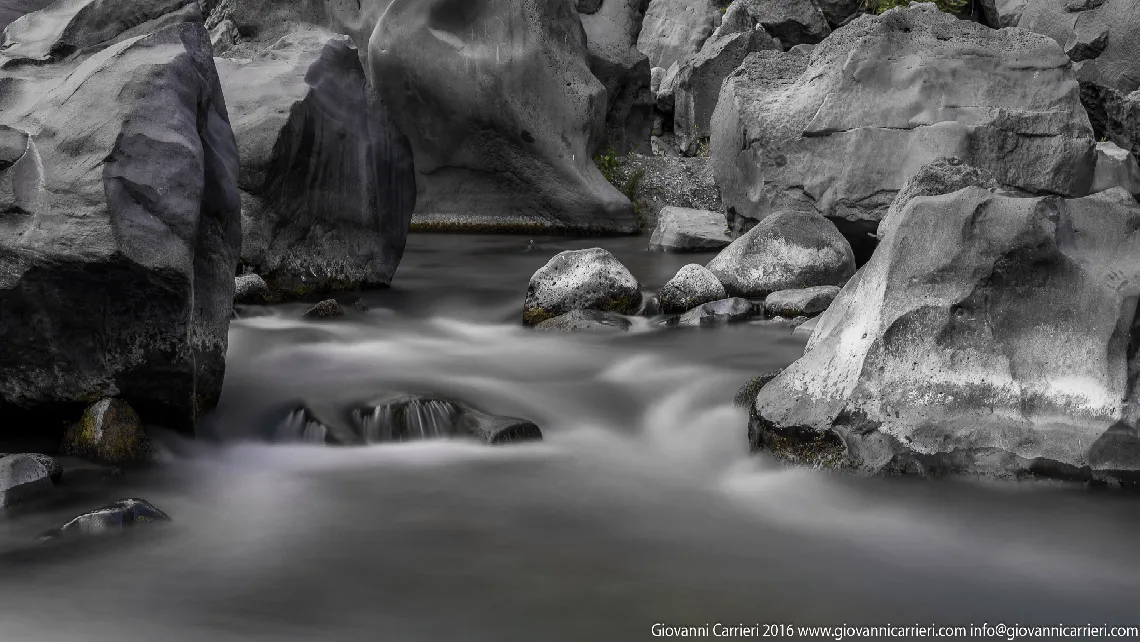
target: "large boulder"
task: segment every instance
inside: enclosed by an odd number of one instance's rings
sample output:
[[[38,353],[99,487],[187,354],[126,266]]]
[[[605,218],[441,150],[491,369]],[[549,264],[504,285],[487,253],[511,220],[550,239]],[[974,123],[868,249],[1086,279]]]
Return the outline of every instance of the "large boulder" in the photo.
[[[0,72],[0,204],[0,337],[0,413],[43,414],[74,420],[90,400],[113,395],[127,401],[150,423],[190,431],[198,415],[214,406],[221,390],[240,241],[237,151],[205,29],[200,22],[182,22],[142,36],[123,39],[95,53],[81,52],[63,62],[11,67]],[[63,425],[25,416],[25,421],[0,421],[0,435],[9,430],[62,431]]]
[[[823,41],[831,32],[826,17],[815,0],[735,0],[735,3],[742,3],[757,22],[787,49],[800,44],[813,44]]]
[[[766,315],[770,317],[782,317],[786,318],[813,317],[823,313],[831,304],[839,293],[841,288],[834,286],[816,286],[812,287],[774,292],[767,297],[764,302],[764,310]]]
[[[526,325],[534,325],[574,310],[588,309],[634,315],[639,309],[642,299],[640,282],[609,252],[601,248],[560,252],[531,277],[524,304],[523,320]]]
[[[708,158],[675,156],[645,155],[634,153],[619,158],[617,171],[621,182],[628,186],[635,202],[645,210],[646,226],[651,228],[656,225],[663,209],[667,207],[674,207],[722,212],[724,209]]]
[[[401,259],[417,194],[410,146],[371,87],[350,38],[318,29],[289,34],[250,59],[216,59],[241,157],[239,181],[243,197],[242,263],[260,273],[272,289],[294,298],[316,292],[388,285]]]
[[[647,56],[636,48],[636,41],[642,25],[644,0],[606,0],[596,11],[580,15],[586,33],[590,68],[594,75],[605,86],[607,95],[606,143],[622,154],[635,150],[648,151],[655,96],[651,89],[651,68]]]
[[[699,53],[682,63],[678,72],[674,89],[674,128],[680,148],[686,155],[696,155],[702,146],[707,147],[712,116],[717,104],[724,79],[736,69],[750,53],[762,50],[779,50],[779,43],[759,27],[747,31],[720,36],[707,41]]]
[[[360,15],[376,15],[378,7],[386,7],[369,29],[349,30],[359,39],[366,32],[369,75],[401,131],[407,135],[413,148],[417,189],[415,229],[542,231],[606,234],[636,232],[638,224],[629,200],[609,184],[590,157],[604,134],[607,104],[605,88],[590,72],[585,33],[573,0],[425,0],[393,3],[371,0],[360,9]]]
[[[1017,29],[996,30],[940,12],[932,5],[922,4],[877,15],[863,15],[809,51],[755,52],[726,80],[713,122],[711,152],[714,168],[733,229],[744,230],[771,213],[790,209],[827,215],[857,246],[873,231],[903,184],[919,167],[941,156],[959,156],[971,165],[990,171],[1000,183],[1030,192],[1079,196],[1089,193],[1095,144],[1068,58],[1055,41]]]
[[[1003,477],[1042,475],[1081,479],[1104,477],[1136,478],[1140,470],[1137,393],[1134,385],[1137,297],[1140,287],[1140,207],[1123,188],[1069,201],[1058,197],[1012,198],[973,186],[947,195],[918,197],[909,202],[873,257],[821,318],[803,356],[759,392],[750,427],[751,444],[791,460],[826,464],[883,474],[976,474]]]
[[[726,233],[725,220],[723,214],[711,211],[672,207],[665,207],[660,213],[657,224],[650,239],[649,250],[669,252],[707,252],[720,250],[730,244],[731,240]]]
[[[923,166],[905,182],[902,188],[896,195],[887,213],[881,221],[878,230],[879,237],[885,236],[900,213],[910,201],[919,196],[933,196],[952,193],[968,187],[975,186],[994,191],[1000,187],[991,172],[969,165],[956,156],[936,159]]]
[[[650,0],[637,43],[638,49],[646,54],[652,67],[666,69],[697,53],[719,25],[724,11],[723,6],[729,3],[715,0]]]
[[[720,279],[729,295],[760,299],[775,291],[825,285],[843,286],[856,270],[852,248],[831,222],[816,214],[789,211],[773,215],[736,240],[708,263],[707,267]]]
[[[663,286],[658,295],[658,302],[661,312],[667,314],[686,312],[704,304],[725,299],[727,295],[723,286],[715,275],[705,267],[698,264],[690,264],[683,267]]]

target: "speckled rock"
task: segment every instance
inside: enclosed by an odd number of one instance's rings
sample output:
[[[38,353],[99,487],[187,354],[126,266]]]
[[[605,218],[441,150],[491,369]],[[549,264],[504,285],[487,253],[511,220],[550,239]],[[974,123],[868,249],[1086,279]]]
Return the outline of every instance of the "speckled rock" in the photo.
[[[62,478],[64,470],[59,461],[54,457],[40,453],[0,453],[0,458],[18,455],[30,457],[40,463],[47,471],[50,478],[53,483],[58,483]]]
[[[754,228],[734,241],[707,265],[724,285],[728,295],[752,298],[763,298],[775,291],[825,285],[843,286],[855,272],[855,259],[850,246],[832,223],[819,215],[796,212],[781,212],[767,218]]]
[[[636,40],[642,26],[644,0],[605,0],[597,10],[580,16],[586,35],[590,68],[595,77],[606,87],[607,103],[606,128],[606,143],[621,154],[634,150],[648,151],[653,107],[656,98],[651,88],[651,67],[645,54],[636,48]]]
[[[524,304],[523,321],[525,325],[534,325],[574,310],[588,309],[633,314],[640,308],[642,297],[640,282],[609,252],[600,247],[581,250],[562,252],[554,257],[531,277]]]
[[[657,225],[650,239],[649,250],[680,253],[718,251],[732,242],[727,233],[724,215],[718,212],[675,207],[664,207],[658,216]]]
[[[723,286],[714,274],[706,268],[698,264],[690,264],[681,268],[674,277],[663,286],[658,295],[657,299],[660,312],[667,314],[686,312],[700,305],[724,299],[727,295]]]
[[[698,52],[720,23],[722,15],[722,9],[715,0],[650,0],[637,43],[637,48],[647,55],[651,66],[668,69],[674,64]]]
[[[269,288],[265,281],[258,274],[246,274],[235,277],[235,295],[234,302],[240,304],[258,304],[265,303],[269,300],[271,293]]]
[[[98,401],[87,408],[79,422],[71,427],[65,435],[61,449],[63,453],[77,456],[101,463],[116,465],[136,463],[148,459],[151,452],[149,442],[138,415],[130,405],[119,399],[108,399]]]
[[[795,326],[792,335],[803,338],[809,338],[814,332],[818,324],[820,317],[817,316],[809,319],[802,323]]]
[[[998,189],[999,185],[991,172],[970,165],[956,157],[943,157],[935,160],[921,167],[916,174],[909,178],[898,193],[881,222],[877,231],[879,237],[886,235],[900,211],[914,198],[921,196],[933,196],[952,193],[960,189],[973,186],[984,188],[992,191]]]
[[[1018,26],[1022,13],[1030,0],[981,0],[982,8],[988,24],[996,28],[1002,28]]]
[[[736,0],[737,3],[743,3],[753,17],[766,31],[779,40],[784,50],[800,44],[812,44],[820,42],[830,34],[831,30],[822,11],[814,0]]]
[[[574,310],[557,317],[543,321],[535,326],[535,331],[548,332],[627,332],[631,326],[631,321],[620,314],[595,310]]]
[[[56,539],[62,537],[102,535],[121,531],[125,529],[144,524],[171,521],[170,517],[146,500],[134,498],[130,498],[117,501],[74,518],[59,528],[42,535],[40,539]]]
[[[816,1],[829,25],[833,30],[849,22],[859,14],[861,8],[862,0],[816,0]],[[985,2],[988,0],[981,0]]]
[[[1135,299],[1140,291],[1140,205],[1122,188],[1078,199],[1006,197],[973,186],[947,195],[918,197],[908,202],[895,229],[821,318],[803,356],[762,389],[755,404],[749,432],[752,445],[792,461],[842,467],[875,474],[965,474],[1007,478],[1050,476],[1072,479],[1137,479],[1140,472],[1140,402],[1134,381]]]
[[[49,471],[39,462],[34,458],[27,455],[17,454],[0,457],[0,507],[7,507],[43,494],[51,490],[53,486],[49,476]]]
[[[634,199],[645,211],[647,227],[651,229],[658,223],[661,211],[666,207],[676,207],[720,212],[724,209],[708,158],[631,154],[619,158],[619,169],[621,180],[634,186]],[[724,215],[720,214],[723,223]]]
[[[746,299],[733,297],[704,304],[685,313],[678,321],[678,325],[696,327],[711,326],[748,321],[756,315],[756,306],[750,301]]]
[[[316,304],[302,315],[303,318],[312,319],[329,319],[344,316],[345,312],[341,305],[334,299],[327,299]]]
[[[1135,157],[1112,142],[1102,142],[1097,144],[1097,161],[1093,185],[1093,192],[1105,191],[1114,187],[1122,187],[1135,196],[1140,196],[1140,165]]]
[[[766,315],[773,317],[783,317],[791,319],[814,317],[826,311],[840,291],[838,286],[817,286],[813,287],[773,292],[764,300],[764,310]]]

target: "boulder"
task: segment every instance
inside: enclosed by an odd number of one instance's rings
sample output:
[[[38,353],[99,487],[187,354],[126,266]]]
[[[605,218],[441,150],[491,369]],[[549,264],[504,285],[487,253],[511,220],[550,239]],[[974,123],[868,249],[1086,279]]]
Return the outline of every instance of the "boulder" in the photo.
[[[779,50],[779,43],[762,29],[752,29],[747,31],[716,37],[707,41],[699,53],[683,62],[678,73],[674,90],[674,128],[680,148],[687,155],[697,155],[703,146],[707,151],[707,140],[711,132],[710,122],[718,101],[723,80],[738,67],[749,53],[766,49]]]
[[[636,314],[641,305],[642,297],[640,282],[609,252],[601,248],[561,252],[531,276],[524,304],[523,321],[525,325],[534,325],[574,310],[587,309],[616,312],[622,314]]]
[[[235,294],[234,301],[238,304],[264,304],[270,301],[272,294],[268,286],[262,277],[256,274],[246,274],[235,277]]]
[[[672,207],[723,212],[724,208],[720,198],[719,190],[715,183],[711,166],[708,158],[631,154],[618,159],[618,171],[621,181],[629,187],[634,200],[644,211],[646,227],[651,228],[658,224],[662,209]],[[724,229],[724,214],[719,214]]]
[[[995,28],[1017,27],[1020,20],[1022,13],[1031,0],[981,0],[981,4],[986,23]]]
[[[48,470],[38,461],[31,456],[19,454],[0,456],[0,508],[4,508],[41,495],[51,490],[53,486]]]
[[[293,299],[311,293],[388,286],[402,256],[416,198],[416,186],[410,146],[367,79],[350,38],[320,30],[310,30],[289,34],[248,60],[216,59],[241,157],[239,180],[243,198],[242,262],[262,275],[273,290]]]
[[[112,465],[121,465],[142,462],[150,457],[151,447],[139,416],[130,405],[119,399],[103,399],[89,406],[79,421],[70,428],[65,435],[60,450],[65,454],[78,456],[95,462]]]
[[[650,0],[637,42],[637,48],[646,54],[651,66],[666,69],[698,52],[720,23],[723,11],[717,0]]]
[[[62,466],[56,458],[45,454],[37,453],[0,453],[0,459],[6,457],[19,455],[29,457],[41,464],[47,471],[49,477],[52,482],[57,483],[61,481],[64,471]]]
[[[1029,192],[1081,196],[1091,188],[1094,145],[1090,125],[1082,109],[1070,61],[1055,41],[1019,30],[995,30],[942,12],[932,5],[919,5],[858,18],[809,51],[755,52],[725,82],[713,121],[710,155],[733,230],[745,230],[773,212],[789,210],[816,212],[832,219],[857,247],[872,233],[900,188],[917,169],[938,157],[959,156],[968,164],[991,172],[999,183]]]
[[[144,499],[130,498],[117,501],[74,518],[62,526],[42,535],[39,539],[50,540],[65,537],[101,535],[122,531],[143,524],[172,521],[169,516]]]
[[[764,308],[765,314],[771,317],[781,317],[795,319],[802,317],[804,321],[825,312],[840,292],[840,288],[836,286],[815,286],[815,287],[778,291],[771,294],[764,300]]]
[[[60,62],[17,66],[0,71],[0,200],[5,212],[0,218],[0,353],[0,413],[22,414],[35,431],[63,431],[62,417],[73,420],[90,400],[114,395],[131,403],[149,423],[190,431],[199,415],[213,407],[221,390],[241,233],[237,183],[238,157],[207,34],[201,23],[183,22]],[[17,422],[0,422],[2,434]]]
[[[956,157],[938,158],[921,167],[914,175],[909,178],[895,197],[887,213],[880,223],[877,235],[881,238],[887,234],[898,214],[912,199],[921,196],[933,196],[952,193],[967,187],[976,186],[993,191],[1000,188],[991,172],[970,165]]]
[[[948,195],[916,197],[906,205],[893,232],[886,237],[873,257],[821,318],[803,356],[761,390],[753,410],[749,436],[753,445],[789,460],[837,466],[878,474],[971,474],[1000,477],[1049,476],[1071,479],[1135,479],[1140,469],[1140,443],[1133,343],[1140,275],[1140,206],[1121,188],[1078,199],[1007,197],[974,186]]]
[[[334,299],[328,299],[318,303],[304,313],[301,318],[312,319],[324,319],[335,318],[344,316],[345,312],[338,302]]]
[[[1140,197],[1140,165],[1135,158],[1125,150],[1110,142],[1102,142],[1097,144],[1097,158],[1092,191],[1097,192],[1103,191],[1116,187],[1120,187],[1125,189],[1135,196]]]
[[[606,143],[622,155],[635,150],[648,151],[655,95],[651,88],[651,69],[647,56],[637,49],[636,41],[642,25],[642,0],[606,0],[596,11],[580,16],[586,34],[590,68],[595,77],[605,86],[607,96]]]
[[[630,320],[619,314],[594,310],[575,310],[540,323],[535,326],[535,331],[548,332],[627,332],[631,326]]]
[[[792,335],[803,338],[810,338],[814,332],[818,324],[820,317],[816,316],[809,319],[800,324],[796,325],[793,329]]]
[[[667,314],[682,313],[704,304],[725,299],[727,295],[723,286],[714,274],[706,268],[698,264],[690,264],[681,268],[674,277],[663,286],[657,297],[660,312]]]
[[[713,326],[747,321],[756,315],[756,309],[752,302],[742,298],[729,298],[704,304],[687,312],[681,316],[677,323],[681,326],[698,327]]]
[[[652,234],[649,247],[649,251],[680,252],[702,252],[717,251],[732,243],[727,234],[724,215],[718,212],[674,207],[667,207],[662,209],[658,217],[657,225]]]
[[[816,0],[735,0],[735,3],[743,3],[755,21],[780,42],[785,50],[800,44],[813,44],[823,41],[831,32],[828,23]]]
[[[733,242],[706,265],[723,284],[729,295],[759,299],[777,291],[827,285],[843,286],[855,271],[855,260],[851,247],[831,222],[816,214],[788,211],[773,215]]]
[[[348,31],[366,44],[370,78],[413,149],[417,191],[414,230],[559,232],[581,234],[633,233],[639,228],[630,201],[606,180],[591,159],[604,135],[607,108],[606,89],[590,72],[585,32],[574,3],[569,0],[427,0],[391,3],[384,0],[369,0],[358,13],[377,17],[368,28]],[[646,88],[649,80],[649,68],[644,68]]]
[[[862,0],[816,0],[816,4],[818,5],[831,29],[835,29],[849,22],[857,16],[861,10]],[[983,3],[994,0],[982,0]],[[1024,2],[1028,0],[1013,0]],[[1000,2],[1008,0],[997,0]]]

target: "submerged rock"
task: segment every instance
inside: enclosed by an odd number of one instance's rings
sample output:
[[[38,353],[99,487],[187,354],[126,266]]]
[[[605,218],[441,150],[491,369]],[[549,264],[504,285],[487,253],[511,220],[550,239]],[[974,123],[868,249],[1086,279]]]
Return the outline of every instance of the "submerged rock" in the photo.
[[[877,232],[880,238],[886,235],[892,226],[892,222],[911,200],[920,196],[934,196],[952,193],[964,188],[974,186],[993,191],[1000,187],[991,172],[970,165],[956,157],[938,158],[923,166],[904,183],[903,187],[896,195],[887,213],[883,216]]]
[[[704,304],[691,310],[680,317],[677,325],[694,327],[711,326],[748,321],[756,315],[756,307],[752,302],[746,299],[734,297]]]
[[[801,322],[825,312],[840,292],[840,288],[836,286],[818,286],[814,287],[773,292],[765,299],[764,310],[766,315],[795,319],[803,317]]]
[[[105,464],[118,465],[135,463],[149,459],[151,452],[150,444],[140,418],[131,406],[121,399],[108,398],[99,401],[87,408],[79,422],[73,425],[66,433],[61,448],[62,452]]]
[[[302,315],[303,318],[312,319],[327,319],[340,317],[345,315],[344,310],[339,303],[334,299],[327,299],[316,304]]]
[[[39,539],[48,540],[64,537],[102,535],[120,531],[140,525],[158,522],[170,522],[171,518],[146,500],[134,498],[129,498],[117,501],[74,518],[59,528],[45,533]]]
[[[667,314],[686,312],[700,305],[724,299],[727,297],[724,287],[714,274],[706,268],[698,264],[690,264],[681,268],[676,275],[663,286],[657,297],[660,312]]]
[[[27,455],[15,454],[0,457],[0,507],[7,507],[43,494],[51,490],[53,486],[48,469],[33,457]]]
[[[619,314],[594,310],[575,310],[570,312],[542,322],[535,326],[536,331],[549,332],[627,332],[631,326],[630,320]]]
[[[649,246],[649,251],[679,252],[703,252],[721,250],[732,242],[727,233],[724,215],[718,212],[674,207],[665,207],[659,214],[657,225],[652,234]]]
[[[634,276],[609,252],[600,247],[581,250],[562,252],[554,257],[531,277],[524,303],[523,322],[527,325],[534,325],[574,310],[589,310],[611,311],[623,314],[636,314],[642,302],[641,285]]]

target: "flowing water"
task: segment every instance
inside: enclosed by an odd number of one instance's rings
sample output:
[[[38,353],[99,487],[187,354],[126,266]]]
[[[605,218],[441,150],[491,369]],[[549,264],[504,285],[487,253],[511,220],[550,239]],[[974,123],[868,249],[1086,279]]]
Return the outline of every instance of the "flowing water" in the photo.
[[[710,329],[651,329],[643,322],[624,335],[553,335],[530,332],[517,325],[528,276],[558,251],[600,244],[614,252],[652,290],[687,262],[708,259],[644,253],[645,238],[590,241],[542,239],[529,251],[526,238],[413,236],[393,289],[364,296],[369,308],[333,322],[300,322],[301,305],[282,306],[234,323],[224,398],[193,443],[167,439],[171,460],[159,468],[85,485],[73,481],[51,504],[0,519],[0,640],[11,641],[357,640],[530,642],[652,639],[652,624],[955,625],[990,623],[1140,625],[1136,497],[1061,485],[858,479],[818,471],[787,469],[747,452],[745,415],[731,406],[733,393],[753,375],[791,363],[805,343],[783,326],[756,324]],[[527,418],[542,426],[544,442],[501,447],[443,440],[351,448],[265,443],[288,420],[302,433],[319,430],[291,412],[301,405],[349,408],[383,393],[426,392],[470,402],[485,411]],[[175,519],[118,537],[44,545],[33,537],[78,512],[124,496],[145,496]]]

